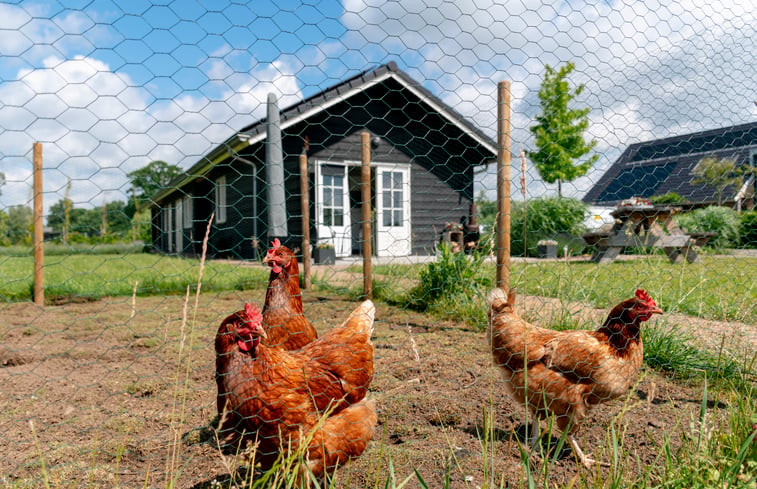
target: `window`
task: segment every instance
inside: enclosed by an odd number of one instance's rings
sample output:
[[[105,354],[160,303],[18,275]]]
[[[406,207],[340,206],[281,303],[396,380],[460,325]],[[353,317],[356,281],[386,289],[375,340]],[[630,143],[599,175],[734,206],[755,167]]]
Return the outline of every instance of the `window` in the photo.
[[[403,187],[403,172],[398,172],[387,171],[382,174],[382,189],[383,195],[382,224],[386,227],[398,227],[403,226],[403,210],[404,206]]]
[[[226,213],[227,209],[227,192],[226,177],[221,175],[215,182],[215,219],[218,224],[225,223],[227,217]]]
[[[182,199],[183,224],[183,228],[187,229],[192,227],[193,221],[193,201],[191,197],[187,196]]]
[[[323,175],[323,223],[328,226],[344,226],[344,175]]]
[[[166,251],[170,253],[173,251],[174,239],[174,204],[166,206],[164,215],[166,227],[165,228],[167,236],[167,247]]]

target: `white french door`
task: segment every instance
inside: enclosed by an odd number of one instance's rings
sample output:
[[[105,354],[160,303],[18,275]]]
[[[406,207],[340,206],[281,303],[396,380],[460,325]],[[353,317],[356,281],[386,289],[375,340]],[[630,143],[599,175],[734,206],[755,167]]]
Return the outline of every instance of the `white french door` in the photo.
[[[407,256],[411,254],[410,188],[410,170],[408,166],[390,165],[376,165],[376,205],[377,209],[376,224],[376,256]]]
[[[329,242],[334,245],[336,257],[346,257],[351,255],[352,249],[352,244],[347,171],[347,167],[343,165],[315,164],[317,188],[316,202],[318,242]]]

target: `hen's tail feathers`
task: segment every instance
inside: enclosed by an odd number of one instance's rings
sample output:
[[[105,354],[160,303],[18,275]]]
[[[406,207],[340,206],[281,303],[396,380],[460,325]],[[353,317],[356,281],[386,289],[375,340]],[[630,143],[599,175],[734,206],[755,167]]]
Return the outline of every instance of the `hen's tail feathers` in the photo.
[[[375,307],[371,300],[366,300],[354,310],[343,324],[342,327],[347,327],[359,332],[366,334],[370,337],[372,336],[374,328],[375,312]]]
[[[377,416],[375,402],[371,399],[366,399],[345,409],[338,414],[327,419],[322,427],[318,428],[308,449],[308,467],[313,474],[317,476],[324,473],[333,473],[337,467],[361,455],[372,438],[377,421]]]
[[[506,307],[513,308],[515,303],[515,291],[511,289],[508,294],[502,288],[495,288],[490,291],[487,297],[488,302],[492,311],[496,313],[502,312]]]

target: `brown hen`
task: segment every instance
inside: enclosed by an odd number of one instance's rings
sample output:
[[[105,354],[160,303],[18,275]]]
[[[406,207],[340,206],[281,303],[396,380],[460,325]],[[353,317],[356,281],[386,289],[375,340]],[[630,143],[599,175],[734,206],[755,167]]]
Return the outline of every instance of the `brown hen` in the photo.
[[[538,420],[554,415],[557,427],[568,435],[568,439],[576,455],[587,468],[596,462],[584,455],[573,436],[590,410],[601,402],[609,401],[626,394],[635,381],[636,374],[643,361],[643,347],[639,326],[653,315],[663,313],[645,291],[637,290],[635,296],[615,306],[601,327],[595,331],[555,331],[534,326],[520,318],[514,309],[515,294],[512,290],[507,296],[502,289],[493,289],[489,295],[489,335],[495,364],[501,368],[508,393],[519,403],[527,407],[534,416],[532,449],[538,438]]]
[[[317,338],[317,332],[304,315],[299,279],[298,262],[293,252],[281,244],[278,238],[273,241],[272,246],[266,254],[262,262],[271,266],[271,271],[263,311],[263,326],[267,336],[263,343],[270,346],[280,346],[288,350],[296,350],[304,346]]]
[[[357,308],[341,326],[332,329],[315,341],[294,352],[264,344],[267,333],[262,324],[262,317],[255,307],[249,304],[223,321],[215,340],[216,358],[217,408],[227,422],[222,428],[258,442],[256,457],[264,469],[270,468],[280,453],[286,454],[300,446],[303,440],[309,440],[305,449],[306,466],[317,476],[333,473],[336,467],[361,454],[372,436],[377,420],[375,405],[365,398],[373,373],[373,347],[371,339],[375,310],[372,302],[366,301]]]

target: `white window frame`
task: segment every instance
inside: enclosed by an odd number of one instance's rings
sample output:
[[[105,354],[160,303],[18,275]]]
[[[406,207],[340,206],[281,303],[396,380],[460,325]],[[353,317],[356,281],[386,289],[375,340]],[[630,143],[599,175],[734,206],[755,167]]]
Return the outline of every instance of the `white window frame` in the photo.
[[[375,247],[377,256],[409,256],[412,252],[411,193],[412,189],[411,184],[412,172],[410,166],[406,164],[376,163],[376,182],[375,186],[376,198],[376,214],[375,229],[376,243]],[[393,200],[385,207],[384,191],[382,178],[385,172],[393,173],[398,172],[403,174],[401,188],[402,198],[402,207],[395,206],[393,201],[395,194],[399,189],[392,187],[388,197]],[[384,227],[383,214],[385,210],[392,210],[390,225]],[[401,210],[402,215],[399,224],[395,219],[397,210]]]
[[[226,222],[227,218],[227,191],[226,176],[222,175],[215,180],[215,219],[217,224],[222,224]]]
[[[348,211],[348,205],[345,212],[345,202],[348,197],[347,180],[349,179],[344,175],[322,175],[322,189],[325,197],[327,189],[330,193],[331,197],[331,203],[322,202],[321,209],[321,221],[327,226],[345,227],[345,215]],[[338,203],[335,189],[339,189],[341,198]],[[341,185],[336,185],[333,180],[337,178],[341,180]],[[341,219],[340,223],[335,222],[338,214]]]
[[[175,252],[178,254],[182,253],[184,244],[183,241],[183,206],[182,199],[178,199],[180,200],[176,200],[173,207],[175,216],[174,223],[175,221]]]
[[[193,225],[193,201],[191,196],[185,196],[182,200],[182,205],[183,229],[191,229]]]
[[[174,204],[172,203],[165,208],[164,216],[166,219],[166,227],[167,241],[166,245],[167,247],[166,251],[170,253],[174,251]]]
[[[388,169],[382,174],[382,178],[389,175],[389,185],[387,186],[382,181],[382,205],[380,211],[381,215],[376,218],[381,218],[381,225],[384,227],[401,227],[405,225],[405,220],[408,219],[408,210],[409,188],[407,180],[408,172],[397,169]],[[405,198],[396,206],[395,198],[398,194]],[[400,180],[399,187],[395,187],[395,175],[399,175]],[[387,202],[386,197],[388,193],[389,201]],[[389,218],[389,224],[386,223],[387,217]]]

